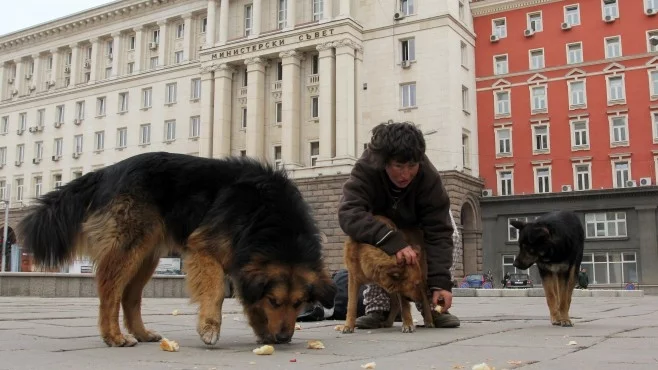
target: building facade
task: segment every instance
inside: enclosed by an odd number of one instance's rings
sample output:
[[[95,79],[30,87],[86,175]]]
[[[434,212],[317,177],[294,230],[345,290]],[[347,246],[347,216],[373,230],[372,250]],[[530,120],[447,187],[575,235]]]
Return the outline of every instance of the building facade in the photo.
[[[333,269],[342,265],[342,236],[335,214],[341,186],[368,139],[373,125],[390,120],[415,122],[426,134],[429,157],[442,172],[453,197],[454,218],[472,220],[465,228],[470,243],[463,255],[475,270],[482,261],[477,224],[481,187],[477,149],[477,117],[475,109],[474,36],[469,6],[466,1],[438,2],[411,0],[353,1],[345,0],[122,0],[0,37],[0,199],[9,192],[14,213],[37,196],[86,173],[142,152],[163,150],[206,157],[245,155],[269,161],[288,170],[314,208],[325,238],[326,254]]]
[[[621,285],[632,282],[648,285],[658,284],[658,275],[648,267],[658,263],[655,247],[657,237],[655,217],[658,201],[651,196],[656,194],[658,144],[658,1],[597,0],[593,1],[517,0],[498,1],[483,0],[472,3],[476,40],[476,67],[480,170],[485,182],[482,198],[486,265],[499,275],[511,270],[517,235],[508,221],[515,218],[531,219],[548,210],[571,209],[579,213],[586,231],[586,265],[593,285]]]

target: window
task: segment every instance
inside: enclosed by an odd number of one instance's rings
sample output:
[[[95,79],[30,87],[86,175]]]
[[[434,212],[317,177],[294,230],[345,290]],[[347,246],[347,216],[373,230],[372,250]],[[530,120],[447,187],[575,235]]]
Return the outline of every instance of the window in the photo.
[[[510,95],[509,91],[499,91],[495,93],[495,115],[510,115]]]
[[[534,136],[533,145],[533,150],[536,152],[543,152],[549,150],[549,129],[547,125],[534,125],[533,128],[533,138]]]
[[[207,17],[206,17],[202,19],[201,28],[201,33],[205,33],[207,28]]]
[[[513,195],[513,176],[512,171],[506,170],[504,171],[499,171],[498,175],[499,179],[498,184],[499,188],[498,189],[498,195],[502,196],[506,196]]]
[[[541,13],[530,13],[532,14],[528,14],[527,19],[528,29],[530,29],[534,31],[535,32],[539,32],[543,30],[542,20],[542,16]]]
[[[53,190],[54,190],[62,186],[63,183],[61,174],[54,174],[53,177]]]
[[[625,212],[599,212],[595,213],[585,213],[585,221],[586,237],[590,238],[623,237],[627,237],[627,231],[626,216]]]
[[[18,178],[17,180],[16,178],[16,201],[21,201],[23,200],[24,192],[24,181],[22,178]]]
[[[319,56],[320,55],[316,54],[312,56],[311,61],[311,74],[313,75],[317,75],[319,72]]]
[[[81,154],[83,151],[83,135],[81,134],[74,136],[74,153]]]
[[[655,31],[651,31],[647,32],[647,36],[648,50],[650,52],[654,52],[658,51],[658,30],[653,30]],[[654,12],[658,12],[658,7],[654,8]],[[658,5],[658,0],[653,0],[657,3],[655,4]]]
[[[97,99],[97,104],[96,115],[100,117],[105,116],[106,112],[106,98],[104,97],[100,97],[98,98]]]
[[[16,154],[17,162],[22,163],[24,162],[25,148],[25,144],[18,144],[16,147]]]
[[[175,141],[176,137],[176,121],[174,120],[167,120],[169,121],[165,121],[164,129],[165,133],[165,139],[164,137],[165,142]]]
[[[248,36],[251,35],[252,25],[252,4],[248,4],[250,5],[245,5],[244,10],[244,36]]]
[[[42,178],[41,176],[37,176],[33,178],[34,186],[34,198],[37,198],[41,196],[42,194],[42,184],[43,186]]]
[[[658,112],[652,112],[651,114],[653,129],[654,127],[654,141],[658,139]]]
[[[140,145],[146,145],[150,144],[150,140],[151,126],[150,124],[144,124],[140,125],[140,132],[139,141]]]
[[[588,122],[586,121],[574,121],[571,123],[572,129],[572,149],[584,149],[589,147],[589,143]]]
[[[651,9],[655,12],[656,11],[658,11],[658,0],[645,0],[646,5],[645,7],[645,11]]]
[[[462,134],[462,163],[464,168],[466,169],[470,169],[470,142],[469,135],[467,134]]]
[[[282,102],[276,102],[274,106],[275,120],[274,124],[281,124],[282,122]]]
[[[606,17],[610,17],[614,19],[619,18],[618,0],[603,0],[603,16]]]
[[[462,41],[460,41],[460,51],[461,63],[462,67],[468,68],[468,51],[466,43],[465,43]]]
[[[459,19],[462,21],[464,21],[465,17],[465,7],[464,2],[463,0],[459,0],[459,11],[458,9]]]
[[[150,108],[152,105],[152,88],[147,88],[142,90],[142,108]]]
[[[509,155],[512,153],[511,134],[511,129],[507,128],[503,128],[501,129],[497,129],[496,132],[497,150],[497,154],[502,155]]]
[[[614,177],[614,188],[625,188],[630,178],[630,163],[627,161],[617,161],[613,163]]]
[[[314,141],[310,143],[310,162],[312,167],[316,166],[318,157],[319,157],[319,143],[318,141]]]
[[[507,19],[503,18],[501,19],[496,19],[492,20],[492,34],[496,36],[500,39],[507,37],[506,20]]]
[[[56,107],[56,115],[55,122],[60,123],[64,123],[65,119],[65,106],[63,105],[59,105],[57,106]],[[25,122],[23,120],[21,128],[23,129],[25,128],[24,126]]]
[[[34,158],[40,160],[43,158],[43,147],[44,149],[43,143],[42,141],[38,141],[34,143]]]
[[[273,151],[274,152],[273,154],[275,166],[276,169],[280,169],[283,167],[282,164],[282,153],[281,146],[274,146]]]
[[[577,4],[573,4],[575,5],[571,5],[565,6],[564,17],[564,22],[565,22],[572,26],[581,24],[580,23],[580,18],[579,5]]]
[[[200,99],[201,95],[201,80],[200,78],[196,78],[191,80],[191,99],[194,100]]]
[[[416,83],[410,83],[401,85],[401,98],[402,108],[410,108],[416,106]]]
[[[135,50],[136,42],[136,35],[131,35],[129,38],[129,46],[128,50],[130,51]]]
[[[118,128],[117,131],[117,148],[123,149],[122,148],[127,148],[127,128],[123,127],[124,128]]]
[[[494,72],[496,75],[500,75],[507,74],[508,72],[508,56],[506,55],[496,55],[498,56],[494,56]]]
[[[318,118],[319,116],[319,98],[318,96],[314,96],[312,97],[311,98],[311,118]]]
[[[579,164],[574,166],[575,187],[577,191],[587,190],[591,189],[591,164]]]
[[[19,116],[19,129],[23,131],[26,130],[27,122],[27,113],[20,113]],[[59,122],[58,120],[57,122]]]
[[[282,29],[286,27],[287,23],[287,0],[279,0],[278,3],[278,17],[277,19],[278,29]],[[291,0],[294,1],[296,0]]]
[[[650,84],[651,96],[654,96],[652,97],[658,96],[658,70],[654,71],[650,71]]]
[[[578,43],[568,44],[567,47],[567,63],[569,64],[573,64],[582,63],[583,61],[583,55],[582,44],[583,43],[579,42]]]
[[[6,146],[4,147],[0,147],[0,165],[6,165],[7,155],[7,148]],[[2,199],[1,197],[0,199]]]
[[[405,15],[409,15],[414,14],[414,4],[415,0],[400,0],[400,8],[401,12]]]
[[[84,119],[85,111],[85,102],[83,101],[79,101],[77,102],[76,103],[75,114],[75,118],[79,119],[77,120],[82,120]]]
[[[165,98],[166,104],[171,104],[176,103],[177,95],[177,84],[175,83],[166,84]]]
[[[184,23],[181,23],[176,25],[176,38],[178,39],[182,39],[184,36]]]
[[[550,173],[550,168],[546,167],[542,167],[540,168],[535,168],[536,188],[536,193],[549,193],[551,188]]]
[[[414,61],[415,59],[415,40],[416,39],[412,38],[410,39],[402,40],[400,41],[401,45],[401,60],[404,61]]]
[[[98,131],[100,132],[95,132],[94,149],[96,151],[102,151],[104,148],[104,131]]]
[[[592,285],[599,284],[607,284],[624,285],[631,282],[635,283],[639,282],[638,278],[636,252],[598,252],[596,253],[584,253],[581,266],[586,269],[586,272]]]
[[[0,180],[0,200],[6,200],[6,196],[7,194],[6,189],[7,191],[7,185],[5,180]]]
[[[1,118],[0,125],[0,133],[3,134],[7,134],[9,130],[9,116],[4,116]]]
[[[531,70],[544,68],[544,52],[541,48],[536,50],[531,50],[530,53],[530,68]]]
[[[282,63],[280,60],[278,63],[277,61],[276,77],[276,81],[282,81],[283,79],[283,68]]]
[[[567,84],[569,84],[569,90],[570,106],[571,108],[578,107],[580,108],[586,106],[586,96],[585,81],[571,81]]]
[[[176,51],[174,54],[174,62],[175,64],[179,64],[183,62],[184,60],[184,52],[182,51]]]
[[[547,110],[546,86],[537,86],[531,88],[532,103],[532,112],[542,111],[542,112]]]
[[[128,111],[128,106],[129,96],[127,92],[122,92],[124,93],[119,93],[119,112],[123,113]]]
[[[190,118],[190,133],[189,131],[190,138],[198,138],[200,135],[200,126],[201,122],[200,120],[200,116],[194,116]]]
[[[155,56],[150,58],[150,69],[156,69],[159,63],[159,57]]]
[[[613,76],[608,78],[608,102],[614,102],[621,101],[625,100],[625,94],[624,81],[622,76]]]
[[[61,157],[63,154],[63,138],[57,138],[55,139],[54,140],[54,156],[59,157]]]
[[[462,110],[465,112],[469,112],[469,105],[470,107],[469,100],[469,91],[467,87],[463,86],[462,87]]]
[[[619,35],[614,37],[610,37],[605,39],[605,58],[614,58],[622,56],[621,43],[621,39]]]
[[[105,74],[104,78],[107,79],[109,79],[110,78],[112,73],[112,69],[111,67],[107,67],[106,69],[105,67]]]
[[[319,21],[323,16],[323,0],[312,0],[312,9],[313,21]]]
[[[611,126],[610,139],[611,144],[624,144],[628,143],[628,131],[627,116],[616,116],[611,119]]]

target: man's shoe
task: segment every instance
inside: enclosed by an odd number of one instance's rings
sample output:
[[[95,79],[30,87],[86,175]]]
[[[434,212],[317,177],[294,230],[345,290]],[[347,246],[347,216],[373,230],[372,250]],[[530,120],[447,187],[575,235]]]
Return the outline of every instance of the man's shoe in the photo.
[[[355,326],[360,329],[376,329],[382,327],[382,325],[387,318],[389,314],[384,312],[378,311],[373,311],[365,315],[357,318],[355,322]]]
[[[455,316],[446,311],[446,312],[439,314],[438,312],[432,311],[433,324],[435,328],[454,328],[460,326],[460,320]]]

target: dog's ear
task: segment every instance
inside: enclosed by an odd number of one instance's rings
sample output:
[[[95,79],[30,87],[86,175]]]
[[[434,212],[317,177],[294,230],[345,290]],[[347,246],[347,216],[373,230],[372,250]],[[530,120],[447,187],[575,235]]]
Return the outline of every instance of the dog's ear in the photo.
[[[259,274],[248,276],[243,276],[240,280],[240,295],[246,303],[253,303],[258,301],[264,297],[268,288],[268,280],[265,275]]]
[[[525,221],[517,220],[512,220],[511,222],[510,220],[510,225],[511,225],[516,228],[516,229],[521,230],[526,226],[526,222]]]
[[[388,277],[395,281],[399,281],[402,278],[403,274],[403,269],[401,266],[397,265],[388,270],[387,273]]]
[[[550,238],[551,234],[548,228],[544,226],[537,226],[532,229],[532,233],[531,233],[533,241],[534,242],[540,242]]]
[[[334,306],[334,302],[336,295],[337,291],[337,287],[333,280],[327,276],[323,276],[314,283],[309,283],[307,286],[308,297],[308,301],[312,303],[315,302],[319,302],[323,307],[327,308],[331,308]]]

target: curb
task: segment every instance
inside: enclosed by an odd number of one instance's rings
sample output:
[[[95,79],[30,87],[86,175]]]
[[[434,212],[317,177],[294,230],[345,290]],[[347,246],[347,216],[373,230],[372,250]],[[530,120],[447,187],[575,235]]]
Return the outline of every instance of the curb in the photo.
[[[544,297],[545,295],[543,288],[513,289],[485,289],[463,288],[453,288],[452,291],[454,297]],[[602,289],[588,290],[574,289],[573,297],[644,297],[644,290],[621,290]]]

